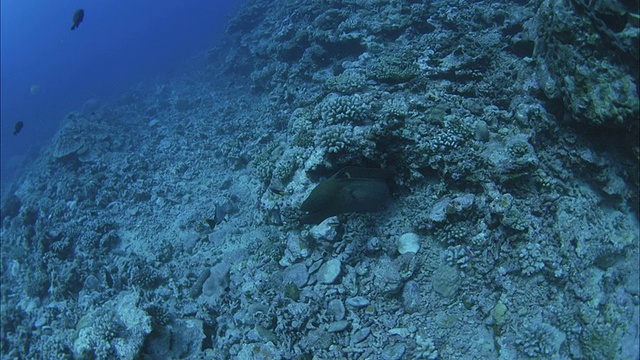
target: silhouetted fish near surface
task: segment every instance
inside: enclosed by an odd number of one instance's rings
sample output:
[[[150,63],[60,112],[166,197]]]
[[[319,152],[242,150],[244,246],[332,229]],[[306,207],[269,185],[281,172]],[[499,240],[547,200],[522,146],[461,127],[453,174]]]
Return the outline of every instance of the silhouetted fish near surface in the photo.
[[[17,135],[22,129],[24,124],[23,125],[23,121],[19,121],[15,123],[14,130],[13,135]]]
[[[71,30],[72,30],[76,29],[83,20],[84,16],[84,10],[82,9],[77,9],[73,16],[73,26],[72,24]]]

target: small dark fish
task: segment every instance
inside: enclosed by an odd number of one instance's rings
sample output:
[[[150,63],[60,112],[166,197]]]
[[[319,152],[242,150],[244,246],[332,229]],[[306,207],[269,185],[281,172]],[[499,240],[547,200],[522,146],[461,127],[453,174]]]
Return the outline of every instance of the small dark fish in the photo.
[[[15,123],[14,130],[13,135],[17,135],[22,129],[24,124],[23,121],[19,121]]]
[[[83,20],[84,16],[84,10],[82,9],[77,9],[73,16],[73,23],[71,29],[72,30],[76,29]]]
[[[223,203],[225,204],[220,205],[216,203],[215,206],[215,211],[214,215],[212,219],[209,218],[204,220],[205,222],[210,228],[212,231],[215,227],[215,226],[223,222],[226,218],[228,211],[229,206],[228,203]]]

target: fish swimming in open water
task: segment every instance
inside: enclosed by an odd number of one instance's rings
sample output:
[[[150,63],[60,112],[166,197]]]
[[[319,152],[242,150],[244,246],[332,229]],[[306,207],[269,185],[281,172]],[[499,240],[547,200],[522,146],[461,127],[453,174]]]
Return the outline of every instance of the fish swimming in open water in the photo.
[[[78,28],[79,24],[83,21],[84,15],[84,10],[82,9],[77,9],[73,16],[73,23],[71,27],[71,30]]]
[[[19,121],[15,123],[14,130],[13,135],[17,135],[22,129],[24,124],[23,125],[23,121]]]

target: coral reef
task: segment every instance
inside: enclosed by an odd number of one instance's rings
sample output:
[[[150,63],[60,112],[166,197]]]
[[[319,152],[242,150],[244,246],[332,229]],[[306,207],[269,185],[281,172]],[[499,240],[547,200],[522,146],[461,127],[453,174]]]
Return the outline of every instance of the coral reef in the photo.
[[[228,23],[226,40],[182,75],[138,84],[111,103],[92,102],[68,115],[54,140],[2,195],[2,358],[119,359],[151,358],[392,359],[638,358],[639,248],[638,201],[638,12],[623,1],[480,1],[444,0],[426,3],[391,1],[248,0]],[[302,224],[302,205],[316,186],[347,167],[386,169],[390,206],[364,210],[347,205],[318,224]]]

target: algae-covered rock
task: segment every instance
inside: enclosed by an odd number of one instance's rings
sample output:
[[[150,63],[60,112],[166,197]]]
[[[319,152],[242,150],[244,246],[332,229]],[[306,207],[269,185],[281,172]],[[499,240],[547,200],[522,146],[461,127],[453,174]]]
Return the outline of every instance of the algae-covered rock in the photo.
[[[539,65],[538,78],[546,95],[552,98],[561,97],[574,119],[590,126],[606,125],[611,126],[625,126],[635,130],[637,139],[639,108],[638,85],[638,72],[627,69],[637,68],[638,56],[638,27],[629,23],[628,31],[612,32],[605,24],[624,24],[627,10],[620,10],[623,5],[616,1],[595,2],[601,5],[606,3],[617,4],[618,12],[626,13],[617,21],[611,23],[611,17],[591,7],[580,8],[579,1],[560,2],[544,1],[538,11],[537,21],[536,61]]]
[[[76,134],[72,132],[66,132],[62,131],[58,136],[54,146],[53,153],[53,157],[57,159],[62,159],[74,155],[80,155],[88,150],[85,140],[81,134]]]
[[[399,52],[395,53],[385,54],[377,58],[368,69],[368,74],[373,78],[382,82],[391,83],[400,83],[408,81],[417,76],[419,72],[419,69],[414,56],[409,52]]]
[[[327,284],[331,284],[335,282],[341,272],[341,261],[338,259],[331,259],[322,265],[318,271],[318,279],[320,283]]]
[[[432,276],[432,284],[435,291],[440,295],[445,298],[450,299],[455,295],[460,287],[461,280],[457,269],[453,267],[446,265],[442,265],[437,269],[435,270]]]

